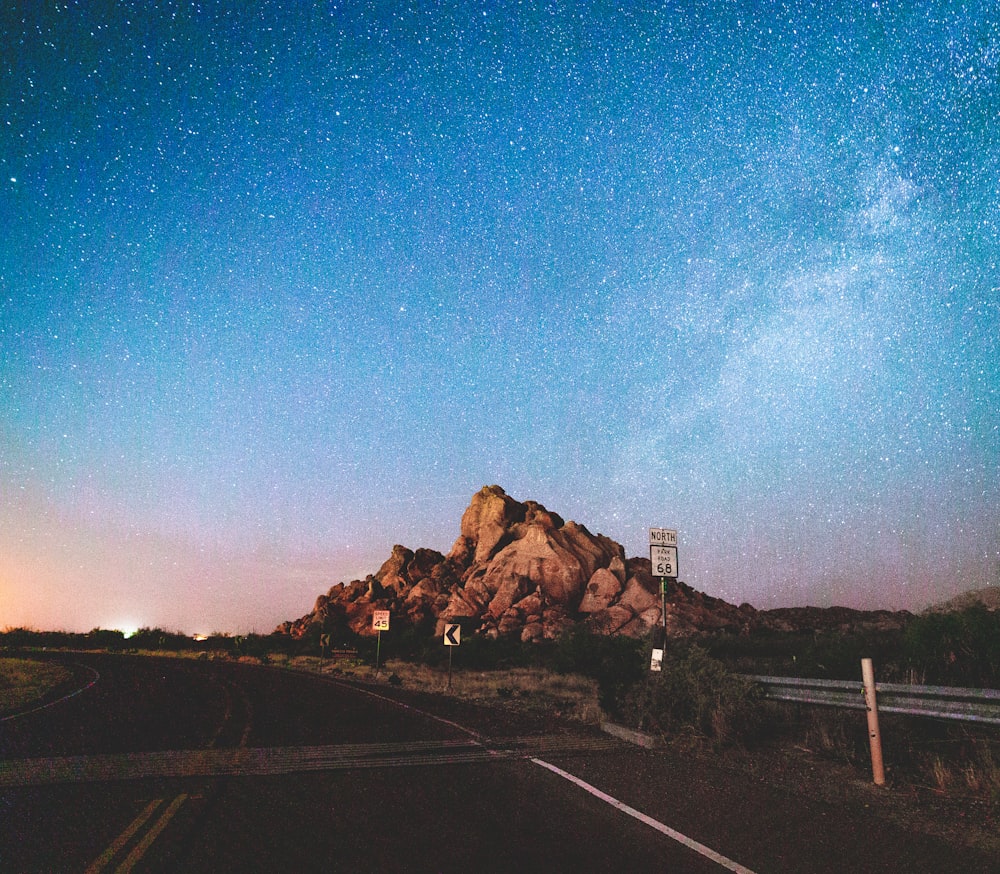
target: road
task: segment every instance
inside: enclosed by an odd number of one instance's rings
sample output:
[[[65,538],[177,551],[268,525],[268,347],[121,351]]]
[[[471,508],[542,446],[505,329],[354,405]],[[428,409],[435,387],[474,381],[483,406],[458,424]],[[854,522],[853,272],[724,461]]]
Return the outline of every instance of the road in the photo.
[[[998,872],[997,862],[923,835],[910,835],[879,821],[684,760],[630,746],[599,733],[459,704],[441,704],[405,692],[353,686],[323,677],[243,664],[87,654],[62,654],[75,673],[74,694],[39,710],[0,722],[0,872],[336,871],[421,872],[600,871],[749,872]]]

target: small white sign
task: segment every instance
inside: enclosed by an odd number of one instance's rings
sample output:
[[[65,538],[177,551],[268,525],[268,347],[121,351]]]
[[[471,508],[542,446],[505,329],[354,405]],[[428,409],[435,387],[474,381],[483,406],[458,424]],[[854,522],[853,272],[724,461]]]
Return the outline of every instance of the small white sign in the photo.
[[[654,577],[667,578],[676,578],[678,574],[677,546],[666,546],[650,545],[651,572]]]
[[[390,610],[375,610],[373,613],[373,631],[388,631],[390,626]]]
[[[677,531],[674,529],[658,528],[649,528],[649,541],[650,545],[672,546],[677,547]]]
[[[662,671],[662,666],[664,650],[655,648],[652,650],[651,657],[650,670],[654,672],[658,672]]]

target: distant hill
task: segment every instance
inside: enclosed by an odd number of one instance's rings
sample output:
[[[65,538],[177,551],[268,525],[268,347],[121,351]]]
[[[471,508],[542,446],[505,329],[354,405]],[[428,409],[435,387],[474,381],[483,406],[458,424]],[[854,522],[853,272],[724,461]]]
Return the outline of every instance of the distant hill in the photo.
[[[579,623],[598,634],[642,637],[663,625],[662,597],[648,557],[627,558],[622,545],[575,522],[566,520],[533,501],[517,502],[495,484],[477,491],[461,519],[459,536],[447,556],[430,549],[411,550],[398,544],[377,573],[349,583],[339,583],[318,597],[312,610],[298,619],[282,623],[276,630],[296,638],[318,632],[336,639],[350,633],[372,635],[374,610],[390,610],[392,629],[411,627],[432,628],[439,637],[446,623],[462,622],[468,630],[490,637],[517,636],[524,642],[554,638]],[[686,637],[722,631],[744,635],[763,628],[778,631],[850,631],[857,628],[895,629],[903,627],[912,614],[850,610],[838,607],[758,611],[749,604],[733,605],[698,591],[680,581],[668,581],[666,595],[666,629],[669,637]]]
[[[961,611],[977,605],[985,606],[988,610],[993,611],[1000,609],[1000,586],[990,586],[979,589],[966,591],[952,598],[929,607],[923,612],[928,613],[940,613]]]

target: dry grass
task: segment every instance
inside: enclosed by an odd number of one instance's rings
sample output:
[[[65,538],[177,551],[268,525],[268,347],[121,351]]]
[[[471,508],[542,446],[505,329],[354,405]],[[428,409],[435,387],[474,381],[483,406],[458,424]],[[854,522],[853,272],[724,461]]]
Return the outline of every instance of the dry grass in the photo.
[[[70,671],[59,665],[23,659],[4,658],[0,660],[0,712],[8,711],[25,706],[39,699],[54,687],[70,678]]]
[[[310,657],[299,657],[285,661],[285,665],[292,668],[317,671],[360,681],[400,686],[404,688],[485,703],[500,702],[524,711],[543,711],[590,724],[597,724],[603,716],[598,704],[596,681],[579,675],[565,675],[539,668],[514,668],[501,671],[477,671],[453,670],[449,689],[447,669],[389,659],[381,668],[376,678],[373,666],[350,660],[325,661]]]
[[[981,799],[1000,804],[1000,768],[995,759],[989,743],[977,742],[971,750],[966,750],[960,758],[934,755],[924,760],[919,769],[929,786],[941,795]]]
[[[851,763],[857,760],[856,750],[859,722],[857,712],[853,711],[815,709],[808,712],[804,728],[803,742],[806,747],[815,750],[825,756]]]
[[[954,782],[954,775],[951,768],[944,762],[940,756],[934,756],[931,762],[929,771],[932,778],[934,787],[941,793],[944,794],[948,792]]]
[[[890,781],[928,790],[943,798],[972,800],[992,806],[1000,806],[1000,742],[987,728],[963,725],[943,726],[919,719],[893,718],[880,719],[882,740]],[[805,708],[804,714],[791,708],[772,705],[771,724],[780,727],[780,738],[798,749],[853,766],[861,773],[868,773],[870,754],[864,714],[859,711],[838,710],[830,708]]]

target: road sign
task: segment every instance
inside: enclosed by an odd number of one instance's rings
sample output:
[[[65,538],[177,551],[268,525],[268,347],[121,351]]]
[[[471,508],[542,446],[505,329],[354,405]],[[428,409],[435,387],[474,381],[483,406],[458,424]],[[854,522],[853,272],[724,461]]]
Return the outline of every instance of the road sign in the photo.
[[[375,610],[373,613],[373,630],[378,631],[388,631],[390,626],[390,610]]]
[[[677,532],[675,529],[655,528],[649,528],[649,541],[650,545],[670,546],[677,547]]]
[[[677,546],[670,546],[650,545],[650,556],[653,576],[663,578],[678,578]]]
[[[661,648],[654,648],[651,652],[650,670],[654,672],[661,672],[663,660],[664,650]]]
[[[457,624],[446,624],[444,628],[444,645],[449,646],[456,646],[460,645],[460,637],[461,625]]]

